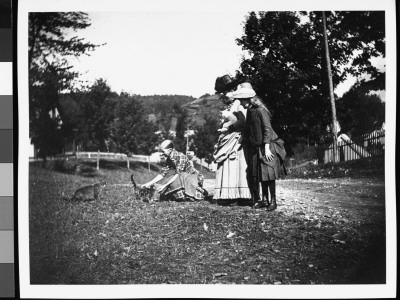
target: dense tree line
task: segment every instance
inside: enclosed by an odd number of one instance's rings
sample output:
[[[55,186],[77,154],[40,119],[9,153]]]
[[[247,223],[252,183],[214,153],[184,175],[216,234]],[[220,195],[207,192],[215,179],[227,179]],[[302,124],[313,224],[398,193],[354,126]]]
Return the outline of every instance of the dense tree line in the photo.
[[[321,12],[251,12],[246,19],[243,36],[237,39],[237,44],[241,46],[247,54],[242,61],[241,66],[236,75],[239,81],[250,81],[259,95],[270,109],[273,115],[273,125],[278,133],[285,141],[290,154],[293,145],[305,138],[317,144],[328,137],[326,129],[331,123],[331,115],[324,49]],[[369,84],[370,90],[378,90],[384,88],[384,74],[371,64],[371,57],[385,56],[385,19],[384,12],[378,11],[371,12],[365,11],[351,11],[346,12],[327,12],[327,31],[334,87],[345,80],[349,75],[360,76],[367,73],[370,77]],[[351,119],[359,117],[352,111],[348,111],[341,109],[338,118],[344,120],[344,114],[348,114]],[[373,108],[369,107],[365,111],[371,114]],[[368,107],[368,102],[362,104]]]
[[[70,94],[62,100],[60,106],[64,124],[71,130],[76,129],[76,134],[74,137],[83,151],[95,151],[116,152],[129,154],[141,154],[148,155],[155,151],[162,139],[167,138],[172,138],[179,142],[175,135],[169,137],[168,133],[160,129],[160,124],[151,120],[150,115],[146,111],[147,104],[144,103],[143,98],[124,92],[120,94],[113,92],[104,79],[99,79],[85,92]],[[186,111],[179,106],[173,107],[169,109],[169,116],[176,116],[178,120],[176,128],[177,137],[184,134],[178,128],[186,125]]]

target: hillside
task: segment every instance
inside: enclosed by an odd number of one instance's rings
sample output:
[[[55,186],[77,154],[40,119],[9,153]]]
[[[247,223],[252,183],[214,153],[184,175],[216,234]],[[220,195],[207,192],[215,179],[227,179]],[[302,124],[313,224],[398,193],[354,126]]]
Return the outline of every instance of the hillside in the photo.
[[[169,130],[175,130],[177,119],[179,115],[183,110],[187,110],[189,121],[189,128],[193,128],[204,123],[205,116],[212,116],[217,118],[224,106],[223,104],[216,95],[209,95],[207,94],[197,99],[190,96],[174,95],[164,95],[142,96],[135,96],[135,99],[139,100],[143,105],[150,121],[159,124],[160,129]]]
[[[203,125],[205,116],[210,116],[218,118],[220,111],[224,109],[224,105],[217,95],[205,95],[183,106],[186,110],[187,109],[190,121],[189,124],[194,127],[197,125]]]
[[[197,99],[191,96],[179,95],[153,95],[149,96],[131,95],[134,99],[139,101],[144,106],[144,113],[148,116],[148,120],[158,125],[159,129],[164,131],[175,130],[179,118],[186,110],[188,117],[189,128],[194,128],[204,124],[205,116],[210,116],[213,118],[219,118],[219,113],[224,107],[222,101],[215,95],[206,94]],[[59,101],[60,105],[59,110],[64,120],[68,120],[72,123],[77,123],[80,115],[79,98],[83,95],[76,95],[68,94],[61,97]],[[114,95],[116,100],[119,95]]]
[[[144,107],[147,114],[152,114],[156,115],[163,114],[168,114],[173,113],[175,108],[178,106],[184,106],[196,99],[190,96],[178,95],[154,95],[148,96],[134,95],[133,97],[137,100],[141,102]]]

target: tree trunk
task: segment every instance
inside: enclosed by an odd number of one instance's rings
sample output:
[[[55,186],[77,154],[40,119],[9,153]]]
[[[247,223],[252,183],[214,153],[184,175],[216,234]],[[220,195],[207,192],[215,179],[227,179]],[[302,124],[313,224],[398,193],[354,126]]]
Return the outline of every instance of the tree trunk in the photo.
[[[329,86],[329,91],[331,104],[332,114],[332,123],[333,145],[333,162],[336,162],[337,148],[337,130],[336,126],[337,122],[336,117],[336,111],[334,95],[333,88],[332,74],[331,69],[331,65],[329,51],[327,35],[326,22],[325,12],[323,11],[322,10],[323,30],[323,34],[325,47],[325,51],[327,67],[328,78]]]

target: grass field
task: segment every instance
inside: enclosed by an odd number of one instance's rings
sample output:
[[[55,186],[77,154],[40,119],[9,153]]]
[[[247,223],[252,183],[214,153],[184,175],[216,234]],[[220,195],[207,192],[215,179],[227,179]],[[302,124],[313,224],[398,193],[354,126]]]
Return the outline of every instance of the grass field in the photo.
[[[147,203],[135,200],[129,180],[130,174],[134,174],[139,184],[145,182],[157,175],[158,167],[153,165],[149,172],[146,164],[134,163],[129,171],[124,163],[101,161],[100,170],[96,170],[94,162],[81,162],[72,160],[58,164],[54,162],[51,168],[43,169],[32,163],[29,172],[29,233],[31,284],[133,284],[188,283],[204,284],[223,283],[250,284],[315,284],[348,283],[385,283],[385,199],[383,178],[324,178],[312,180],[291,178],[278,181],[278,209],[273,212],[252,209],[248,206],[236,206],[218,205],[212,202],[175,202]],[[99,181],[102,177],[109,182],[99,202],[72,203],[62,200],[61,194],[72,195],[77,188]],[[213,174],[206,172],[206,186],[212,192]]]

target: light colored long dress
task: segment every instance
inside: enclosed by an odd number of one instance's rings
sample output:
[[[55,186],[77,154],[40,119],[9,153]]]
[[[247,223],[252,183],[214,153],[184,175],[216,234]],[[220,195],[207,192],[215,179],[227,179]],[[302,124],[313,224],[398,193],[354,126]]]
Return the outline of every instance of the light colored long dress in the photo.
[[[246,171],[247,166],[241,142],[242,142],[242,139],[239,125],[239,130],[225,134],[220,135],[214,154],[214,160],[217,164],[214,199],[251,199],[251,194],[247,184]],[[238,122],[244,122],[245,118],[242,112],[237,112]]]

